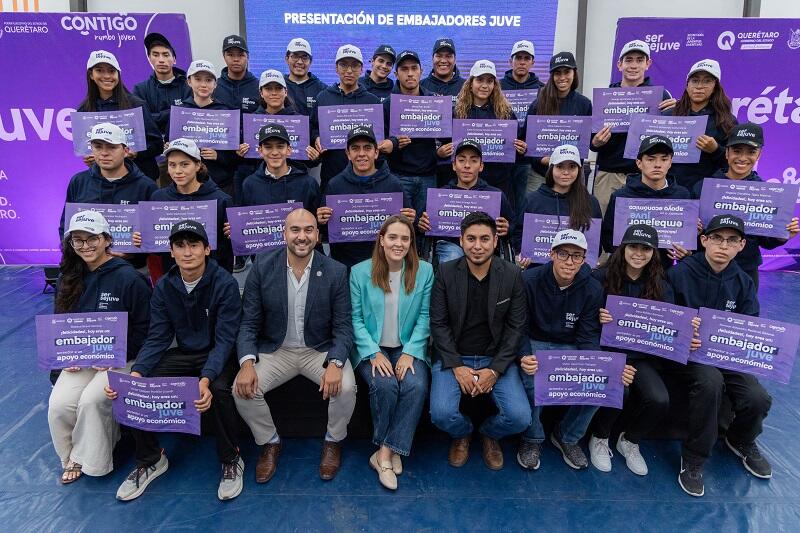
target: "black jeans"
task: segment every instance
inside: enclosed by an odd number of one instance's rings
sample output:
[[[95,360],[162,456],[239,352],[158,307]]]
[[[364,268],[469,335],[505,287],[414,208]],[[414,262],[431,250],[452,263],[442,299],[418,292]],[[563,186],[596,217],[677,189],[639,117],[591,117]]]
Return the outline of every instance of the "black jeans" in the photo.
[[[709,457],[718,437],[718,416],[723,392],[731,399],[734,417],[726,433],[728,439],[733,443],[746,444],[753,443],[763,430],[763,420],[767,416],[773,399],[754,376],[690,362],[686,366],[674,363],[665,366],[665,371],[675,375],[688,389],[688,436],[682,446],[682,456],[687,463],[702,465]]]
[[[210,409],[201,415],[205,417],[209,417],[213,420],[216,437],[217,454],[220,462],[229,463],[237,459],[239,453],[235,442],[237,413],[232,394],[232,385],[238,371],[238,365],[233,355],[219,376],[209,386],[213,396]],[[209,354],[184,354],[175,347],[167,351],[148,377],[199,377]],[[135,458],[139,467],[147,467],[153,465],[160,459],[161,449],[156,433],[130,428],[136,444]]]
[[[637,445],[645,435],[658,426],[667,415],[669,407],[669,394],[660,374],[662,360],[656,357],[628,359],[628,364],[635,367],[637,371],[633,382],[630,387],[626,387],[623,410],[606,407],[600,408],[593,419],[592,428],[592,434],[598,438],[609,438],[613,427],[620,415],[624,413],[625,429],[625,439]]]

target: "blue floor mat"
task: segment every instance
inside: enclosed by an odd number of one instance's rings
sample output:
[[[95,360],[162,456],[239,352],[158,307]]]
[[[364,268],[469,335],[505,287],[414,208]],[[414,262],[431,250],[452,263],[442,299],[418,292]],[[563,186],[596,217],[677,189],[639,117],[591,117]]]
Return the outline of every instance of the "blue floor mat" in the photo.
[[[133,465],[130,449],[122,451],[117,470],[102,478],[83,477],[71,486],[59,485],[60,467],[51,444],[47,423],[48,375],[36,368],[33,317],[52,309],[52,295],[40,294],[45,282],[40,268],[0,268],[0,294],[6,303],[0,315],[0,526],[0,531],[238,531],[457,531],[595,531],[599,529],[635,531],[799,531],[800,515],[800,381],[796,373],[790,385],[763,382],[775,399],[759,443],[773,465],[773,479],[765,482],[745,473],[739,460],[719,442],[705,470],[706,496],[691,499],[678,487],[679,443],[675,441],[643,441],[642,448],[651,473],[643,478],[630,473],[617,453],[613,459],[614,470],[606,475],[594,469],[575,471],[567,467],[552,446],[546,445],[539,471],[525,472],[516,465],[514,442],[505,442],[505,469],[493,473],[483,465],[479,441],[473,442],[469,463],[460,470],[447,466],[447,439],[439,436],[417,441],[394,494],[381,488],[367,461],[374,448],[367,440],[352,440],[345,443],[342,469],[333,482],[320,481],[317,472],[321,442],[309,439],[286,439],[275,476],[267,485],[256,485],[253,473],[258,451],[252,442],[242,443],[246,469],[244,493],[232,502],[219,502],[215,496],[220,473],[212,440],[173,434],[161,439],[170,460],[170,470],[151,485],[145,495],[129,504],[115,501],[115,491]],[[760,296],[763,316],[800,324],[800,276],[789,273],[761,273]]]

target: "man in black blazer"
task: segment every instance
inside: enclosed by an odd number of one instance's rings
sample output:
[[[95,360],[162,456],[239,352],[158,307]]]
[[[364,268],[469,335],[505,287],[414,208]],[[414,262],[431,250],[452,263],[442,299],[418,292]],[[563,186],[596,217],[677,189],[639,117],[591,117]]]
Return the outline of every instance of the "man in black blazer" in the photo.
[[[448,462],[457,468],[466,463],[473,427],[470,419],[460,412],[459,405],[462,393],[473,396],[490,393],[499,412],[485,421],[480,428],[483,442],[483,458],[489,469],[498,470],[504,465],[499,439],[525,430],[532,419],[524,389],[517,371],[507,371],[514,364],[526,323],[526,301],[520,268],[493,255],[498,240],[495,220],[482,211],[468,214],[462,221],[460,242],[465,254],[462,258],[440,264],[433,288],[430,309],[431,333],[435,349],[435,360],[432,370],[430,412],[433,423],[452,437]]]
[[[322,479],[329,480],[335,476],[341,463],[341,442],[345,437],[356,399],[356,386],[353,371],[348,356],[354,341],[347,270],[343,265],[313,250],[320,239],[315,216],[305,209],[296,209],[286,217],[284,233],[287,247],[261,253],[257,258],[246,280],[243,299],[243,317],[237,342],[240,370],[236,379],[234,395],[238,411],[249,426],[257,442],[263,449],[256,467],[256,482],[266,483],[274,474],[281,445],[269,408],[263,395],[299,374],[319,384],[324,399],[329,399],[327,431],[323,447],[319,472]]]

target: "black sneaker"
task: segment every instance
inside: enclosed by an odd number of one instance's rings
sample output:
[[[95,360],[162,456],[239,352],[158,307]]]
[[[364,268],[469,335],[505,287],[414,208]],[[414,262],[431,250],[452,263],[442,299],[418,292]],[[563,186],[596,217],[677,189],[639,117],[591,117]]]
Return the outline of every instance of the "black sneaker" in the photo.
[[[557,429],[551,433],[551,441],[561,452],[563,458],[567,465],[574,469],[580,470],[588,468],[588,460],[578,444],[569,444],[562,441]]]
[[[725,437],[725,443],[732,452],[742,459],[743,466],[753,475],[762,479],[770,479],[772,476],[771,466],[767,460],[761,453],[755,442],[748,444],[735,444]]]
[[[540,466],[541,443],[524,439],[522,438],[519,445],[517,456],[517,463],[523,468],[529,470],[537,470]]]
[[[702,497],[704,494],[704,487],[702,473],[702,465],[694,465],[684,461],[683,457],[681,457],[681,468],[678,479],[680,487],[688,494],[695,497]]]

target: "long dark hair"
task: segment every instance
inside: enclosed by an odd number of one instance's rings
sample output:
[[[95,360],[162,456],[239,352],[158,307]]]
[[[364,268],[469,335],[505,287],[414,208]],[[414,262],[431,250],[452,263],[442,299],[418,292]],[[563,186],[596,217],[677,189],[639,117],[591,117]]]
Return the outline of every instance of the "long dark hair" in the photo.
[[[551,75],[544,87],[539,90],[537,97],[536,115],[560,115],[560,107],[559,103],[558,90],[556,86],[551,72]],[[580,83],[578,70],[572,69],[574,73],[573,81],[570,87],[570,91],[576,90]]]
[[[570,228],[582,232],[587,230],[591,224],[592,212],[592,208],[591,197],[583,182],[583,178],[581,174],[582,167],[578,166],[578,175],[565,196],[569,204],[569,210]],[[545,184],[552,189],[555,185],[555,181],[553,175],[553,165],[549,165],[545,175]]]
[[[662,284],[665,278],[664,270],[656,249],[640,275],[644,282],[640,298],[657,301],[663,301],[663,289]],[[627,245],[620,245],[611,256],[606,265],[607,270],[604,285],[605,292],[610,295],[623,295],[623,286],[627,277],[627,266],[624,253]]]
[[[726,138],[736,123],[732,113],[732,104],[725,92],[719,81],[715,79],[715,86],[710,97],[709,102],[712,108],[716,124]],[[691,101],[688,94],[688,91],[685,89],[673,112],[673,116],[689,116],[691,109]]]
[[[87,92],[85,100],[78,106],[88,112],[93,112],[97,111],[97,107],[96,103],[100,96],[100,92],[91,75],[93,69],[87,69],[86,77],[87,79]],[[132,104],[129,97],[130,93],[123,83],[121,72],[118,71],[118,82],[112,92],[112,99],[117,102],[120,110],[132,108]]]
[[[85,287],[84,278],[89,273],[89,269],[85,261],[75,251],[70,242],[71,233],[66,233],[61,243],[62,257],[59,266],[60,274],[57,292],[54,305],[55,313],[67,313],[72,311],[82,295]],[[113,245],[111,235],[103,233],[104,237]]]
[[[408,252],[404,259],[405,268],[403,284],[407,295],[414,290],[417,271],[419,264],[419,259],[416,248],[413,224],[409,219],[402,215],[393,215],[386,219],[380,228],[378,237],[376,239],[372,255],[372,268],[371,277],[373,285],[380,288],[386,293],[390,293],[391,289],[389,283],[389,268],[383,247],[380,243],[380,239],[385,235],[390,225],[396,223],[401,223],[409,229],[410,233],[410,244]]]

